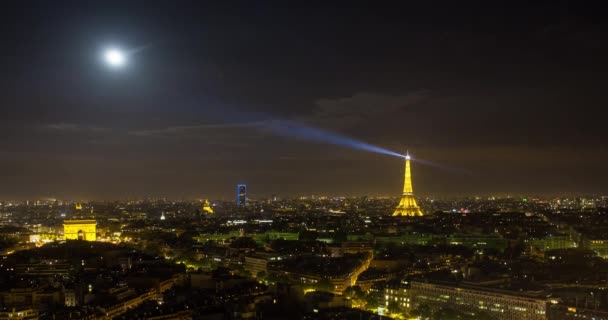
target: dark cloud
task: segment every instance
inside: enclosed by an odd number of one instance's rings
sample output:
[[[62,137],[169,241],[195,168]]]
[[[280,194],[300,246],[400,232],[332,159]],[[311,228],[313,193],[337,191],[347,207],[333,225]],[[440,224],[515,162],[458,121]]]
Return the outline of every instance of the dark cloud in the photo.
[[[315,101],[316,108],[308,120],[319,125],[329,127],[350,127],[364,124],[367,122],[380,122],[390,117],[403,112],[414,111],[417,105],[421,102],[429,98],[430,92],[422,90],[402,95],[391,95],[369,92],[359,92],[347,97],[333,98],[322,98]]]

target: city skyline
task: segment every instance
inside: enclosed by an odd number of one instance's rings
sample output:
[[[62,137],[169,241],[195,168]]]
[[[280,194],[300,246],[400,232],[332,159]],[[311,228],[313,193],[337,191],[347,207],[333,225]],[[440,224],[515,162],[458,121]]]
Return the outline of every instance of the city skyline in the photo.
[[[143,200],[158,200],[162,199],[182,201],[203,200],[213,200],[228,201],[234,198],[234,190],[232,194],[226,193],[195,193],[169,196],[162,192],[155,194],[141,194],[131,193],[126,195],[106,197],[88,196],[73,197],[68,196],[58,197],[51,195],[34,195],[19,197],[4,197],[1,201],[23,201],[52,200],[52,199],[77,203],[81,201],[95,201],[132,200],[136,201]],[[568,192],[564,191],[558,192],[527,192],[520,188],[520,192],[482,192],[472,193],[452,191],[440,193],[421,193],[417,192],[418,198],[433,199],[493,198],[501,198],[534,197],[543,199],[560,198],[579,198],[601,196],[602,192]],[[340,192],[322,192],[320,187],[316,191],[293,193],[272,192],[267,190],[254,190],[253,199],[258,200],[272,199],[278,196],[285,199],[308,198],[336,198],[340,197],[351,198],[363,197],[380,198],[392,198],[399,199],[405,192],[401,195],[395,195],[392,189],[389,193],[373,192],[348,193]],[[406,174],[405,181],[401,179],[402,190],[412,187],[411,174]],[[237,204],[240,200],[240,187],[247,188],[247,184],[237,183]],[[406,173],[410,162],[416,164],[415,159],[411,157],[408,152],[406,157]],[[439,172],[452,170],[449,168],[439,168]],[[246,199],[250,199],[246,190],[243,194]],[[431,162],[426,161],[431,167],[438,165]],[[471,177],[470,173],[460,172],[466,174]],[[279,185],[277,189],[282,189]],[[232,185],[233,191],[235,185]]]
[[[127,0],[24,0],[3,4],[0,19],[0,319],[27,320],[85,319],[90,320],[331,320],[608,320],[608,142],[605,76],[608,72],[608,20],[601,2],[585,1],[404,1],[398,2]]]

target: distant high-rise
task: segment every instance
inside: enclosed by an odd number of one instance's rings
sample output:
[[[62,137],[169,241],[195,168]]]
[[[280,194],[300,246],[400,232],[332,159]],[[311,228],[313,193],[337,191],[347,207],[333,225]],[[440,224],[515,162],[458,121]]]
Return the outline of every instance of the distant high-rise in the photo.
[[[247,186],[244,184],[238,184],[237,187],[237,195],[236,202],[237,206],[244,206],[246,205],[247,197]]]
[[[411,178],[410,163],[411,158],[407,152],[405,159],[405,175],[403,193],[399,204],[395,210],[392,216],[423,216],[422,212],[417,204],[413,195],[413,190]]]

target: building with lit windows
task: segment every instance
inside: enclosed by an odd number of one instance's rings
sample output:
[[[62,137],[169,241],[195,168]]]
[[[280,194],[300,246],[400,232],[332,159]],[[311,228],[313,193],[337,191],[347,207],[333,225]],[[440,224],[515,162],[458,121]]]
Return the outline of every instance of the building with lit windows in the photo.
[[[300,284],[304,286],[316,287],[323,284],[328,287],[321,289],[337,294],[341,294],[349,287],[355,285],[360,274],[367,270],[373,257],[371,254],[360,254],[341,258],[318,258],[308,257],[298,260],[288,259],[278,263],[273,263],[267,264],[268,273],[280,277],[285,277],[293,284]]]
[[[96,241],[96,220],[64,220],[63,226],[64,232],[64,240],[77,240]]]
[[[410,301],[411,297],[408,291],[408,283],[402,279],[398,281],[390,281],[385,283],[383,290],[380,294],[379,305],[381,306],[390,313],[400,313],[410,308]]]
[[[549,250],[563,249],[574,248],[575,244],[568,235],[562,234],[552,235],[544,237],[538,237],[526,239],[524,241],[525,245],[530,247],[542,252]]]
[[[63,295],[60,288],[44,288],[38,287],[36,288],[12,288],[9,290],[0,292],[0,305],[10,308],[31,307],[38,311],[50,305],[63,305]],[[19,318],[18,314],[13,313],[13,316],[17,316],[16,318],[8,318],[13,319],[31,319],[29,318]],[[26,315],[25,311],[22,315]]]
[[[64,289],[64,302],[65,306],[72,307],[74,307],[78,305],[78,303],[77,294],[75,289]]]
[[[237,185],[237,189],[236,202],[237,206],[246,206],[247,198],[247,186],[244,184],[239,184]]]
[[[260,252],[252,255],[244,256],[244,269],[251,273],[252,277],[256,278],[259,273],[262,272],[266,273],[268,269],[268,264],[270,260],[276,259],[276,255],[269,253],[264,253]]]
[[[600,257],[604,258],[608,258],[608,239],[606,239],[606,236],[584,235],[582,239],[581,247],[592,251],[596,253]]]
[[[44,260],[36,263],[18,264],[15,265],[15,272],[20,275],[37,276],[54,276],[52,275],[61,276],[68,276],[70,272],[70,265],[64,260]]]
[[[0,320],[34,320],[39,319],[38,312],[31,308],[25,309],[20,309],[12,308],[8,310],[0,310]]]
[[[414,232],[405,233],[398,235],[379,235],[374,238],[375,242],[379,244],[384,244],[391,243],[405,245],[426,245],[444,242],[444,236],[435,235],[429,234],[425,234]]]
[[[433,283],[429,283],[420,281],[412,281],[410,289],[411,307],[416,308],[422,305],[425,305],[436,311],[442,308],[448,307],[471,315],[475,315],[481,313],[486,313],[497,320],[547,320],[547,313],[548,301],[541,295],[529,295],[519,292],[493,289],[485,287]]]
[[[449,245],[461,245],[469,248],[480,249],[495,249],[499,251],[503,251],[508,245],[508,241],[505,239],[495,234],[449,234],[446,239],[446,243]]]
[[[572,307],[561,305],[551,305],[549,311],[549,319],[554,320],[581,320],[579,319],[588,320],[608,320],[608,312],[600,310],[586,309],[584,308]]]

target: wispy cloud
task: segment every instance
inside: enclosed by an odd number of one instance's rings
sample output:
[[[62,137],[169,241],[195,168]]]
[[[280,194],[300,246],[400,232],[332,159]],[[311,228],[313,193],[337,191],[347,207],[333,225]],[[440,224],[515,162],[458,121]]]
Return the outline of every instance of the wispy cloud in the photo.
[[[315,103],[317,107],[316,111],[307,120],[325,125],[347,127],[359,124],[367,120],[371,117],[375,117],[387,115],[412,107],[421,102],[427,100],[430,96],[430,91],[426,90],[421,90],[401,95],[391,95],[369,92],[360,92],[348,97],[334,98],[326,98],[318,99]]]
[[[69,132],[75,132],[84,133],[82,132],[96,133],[111,132],[112,128],[91,125],[71,123],[56,123],[54,124],[48,124],[41,127],[44,130],[54,131]]]
[[[233,123],[217,124],[205,124],[181,126],[171,126],[159,129],[139,130],[128,132],[132,135],[142,137],[170,137],[174,136],[179,137],[198,137],[207,135],[214,132],[216,133],[251,128],[261,127],[266,123],[263,121],[258,121],[254,122]]]

